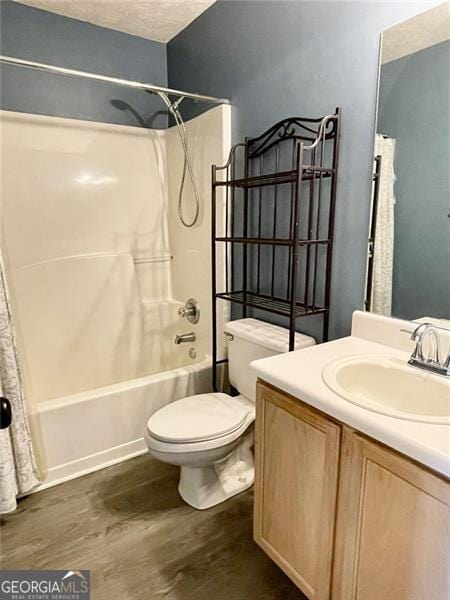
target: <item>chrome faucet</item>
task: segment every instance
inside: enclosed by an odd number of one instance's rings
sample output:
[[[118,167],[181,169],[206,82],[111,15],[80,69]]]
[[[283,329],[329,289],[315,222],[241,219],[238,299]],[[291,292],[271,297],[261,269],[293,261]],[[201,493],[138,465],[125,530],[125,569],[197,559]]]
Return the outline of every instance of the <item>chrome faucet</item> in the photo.
[[[194,332],[184,333],[186,334],[176,335],[175,338],[175,344],[178,345],[182,343],[193,342],[197,341],[196,340],[196,336]]]
[[[445,361],[441,361],[441,355],[440,342],[438,330],[432,323],[423,323],[417,327],[414,331],[401,330],[411,334],[411,340],[417,343],[408,363],[412,366],[438,374],[443,376],[450,377],[450,349],[447,357]],[[424,358],[423,347],[424,340],[430,335],[434,341],[434,355]]]

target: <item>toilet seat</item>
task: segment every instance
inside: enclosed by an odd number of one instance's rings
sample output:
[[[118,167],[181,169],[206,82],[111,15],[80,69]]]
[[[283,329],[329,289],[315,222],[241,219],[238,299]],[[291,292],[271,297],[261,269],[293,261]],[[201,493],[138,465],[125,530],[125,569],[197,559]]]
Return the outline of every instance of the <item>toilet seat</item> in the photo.
[[[248,409],[241,402],[226,394],[220,393],[208,393],[186,397],[171,403],[158,411],[148,420],[147,427],[149,434],[157,440],[173,443],[189,443],[216,439],[232,433],[241,427],[248,415]]]
[[[232,442],[238,438],[255,419],[255,408],[253,403],[242,395],[234,397],[221,393],[210,393],[186,397],[170,404],[161,409],[151,416],[147,423],[147,443],[153,450],[161,452],[193,452],[217,448]]]

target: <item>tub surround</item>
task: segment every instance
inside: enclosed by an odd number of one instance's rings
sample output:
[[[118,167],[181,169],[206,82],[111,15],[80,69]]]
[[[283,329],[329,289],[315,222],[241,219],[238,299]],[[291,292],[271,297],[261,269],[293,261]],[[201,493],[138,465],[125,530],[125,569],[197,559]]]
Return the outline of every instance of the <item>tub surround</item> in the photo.
[[[409,339],[409,335],[400,331],[408,324],[410,329],[415,325],[404,321],[356,311],[353,316],[352,325],[352,335],[323,345],[253,362],[251,366],[258,377],[347,425],[396,450],[442,475],[450,477],[449,426],[408,421],[379,414],[355,405],[340,397],[329,388],[322,379],[322,370],[326,364],[336,359],[352,355],[390,355],[408,359],[414,348],[414,343]],[[441,329],[441,338],[447,347],[450,343],[450,333]]]
[[[149,131],[132,127],[2,111],[0,115],[3,177],[1,183],[4,246],[13,301],[13,311],[19,332],[18,341],[27,394],[33,404],[70,395],[147,375],[160,370],[162,365],[151,363],[150,333],[154,335],[175,319],[177,307],[170,307],[170,247],[167,218],[167,166],[165,158],[165,132]],[[150,314],[148,302],[159,307],[159,312]]]
[[[183,161],[180,142],[173,130],[162,131],[4,111],[0,111],[4,176],[1,183],[4,243],[25,386],[42,444],[48,473],[43,488],[144,452],[145,421],[162,406],[189,395],[207,392],[211,389],[209,352],[211,339],[210,296],[209,227],[209,162],[225,163],[229,148],[231,107],[219,105],[186,124],[193,151],[193,164],[203,203],[198,224],[188,231],[179,224],[177,204]],[[195,325],[179,317],[176,311],[193,295],[199,301],[202,317]],[[174,345],[175,334],[195,331],[196,343]],[[183,198],[189,207],[192,200],[189,180]]]
[[[208,354],[211,335],[210,310],[210,262],[204,259],[209,247],[209,165],[211,161],[225,163],[230,143],[230,106],[218,106],[186,124],[193,149],[193,165],[202,200],[202,208],[198,224],[188,231],[179,224],[177,204],[183,161],[180,141],[173,130],[161,131],[1,111],[3,174],[1,185],[4,238],[25,382],[32,403],[44,402],[194,363],[188,354],[189,347],[173,345],[175,335],[195,330],[197,363]],[[203,316],[194,327],[177,316],[177,309],[192,295],[198,299]],[[187,182],[183,199],[188,207],[192,201],[191,185]]]
[[[189,142],[189,149],[201,202],[198,219],[194,228],[186,228],[181,224],[178,214],[179,192],[183,169],[184,156],[178,133],[175,127],[171,127],[165,132],[167,159],[170,171],[167,183],[169,200],[168,214],[169,236],[173,258],[171,264],[173,297],[185,302],[189,297],[194,297],[199,301],[201,317],[198,324],[194,326],[197,338],[196,344],[199,354],[205,355],[211,353],[212,324],[210,315],[212,310],[210,285],[211,271],[211,243],[210,238],[211,216],[211,164],[218,160],[225,165],[231,145],[231,106],[221,105],[202,114],[200,118],[193,119],[185,124]],[[193,214],[194,199],[193,188],[187,175],[183,193],[183,205],[184,213],[190,221]],[[224,302],[223,310],[218,319],[218,346],[221,359],[226,356],[220,350],[226,346],[223,334],[224,322],[228,320],[229,304]],[[224,276],[224,254],[223,249],[218,249],[217,276],[220,281]],[[219,197],[217,210],[224,215],[225,190],[221,190]],[[183,330],[188,332],[190,324],[183,318]]]

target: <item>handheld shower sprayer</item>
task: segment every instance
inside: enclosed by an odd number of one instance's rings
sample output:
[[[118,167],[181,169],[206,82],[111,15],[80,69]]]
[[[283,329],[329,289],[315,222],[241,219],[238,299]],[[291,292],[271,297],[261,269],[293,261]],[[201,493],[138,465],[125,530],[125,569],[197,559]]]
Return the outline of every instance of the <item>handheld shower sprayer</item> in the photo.
[[[183,169],[178,198],[178,212],[181,223],[186,227],[190,228],[194,226],[198,220],[200,205],[200,201],[199,194],[194,174],[188,147],[188,136],[184,122],[178,108],[181,103],[185,98],[182,96],[172,103],[166,93],[158,91],[157,93],[162,99],[175,121],[182,146],[184,154],[184,160]],[[191,221],[186,220],[183,213],[183,193],[186,175],[186,170],[188,170],[192,185],[194,196],[194,215]]]

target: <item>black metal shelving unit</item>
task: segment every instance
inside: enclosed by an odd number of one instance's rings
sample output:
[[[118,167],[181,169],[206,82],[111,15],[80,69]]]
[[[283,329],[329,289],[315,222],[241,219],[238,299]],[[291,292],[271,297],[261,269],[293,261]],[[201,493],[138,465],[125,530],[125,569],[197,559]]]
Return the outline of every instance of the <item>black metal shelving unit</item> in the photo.
[[[322,118],[289,118],[277,123],[258,137],[250,138],[232,147],[227,163],[223,166],[212,165],[212,292],[213,322],[212,333],[213,387],[217,390],[217,364],[226,360],[217,361],[217,301],[227,301],[240,308],[243,319],[251,313],[273,314],[288,321],[289,337],[289,351],[294,349],[297,319],[320,314],[323,320],[322,341],[328,340],[330,293],[334,221],[339,150],[340,109],[336,108],[335,112]],[[217,274],[219,265],[223,270],[226,289],[217,289]]]

